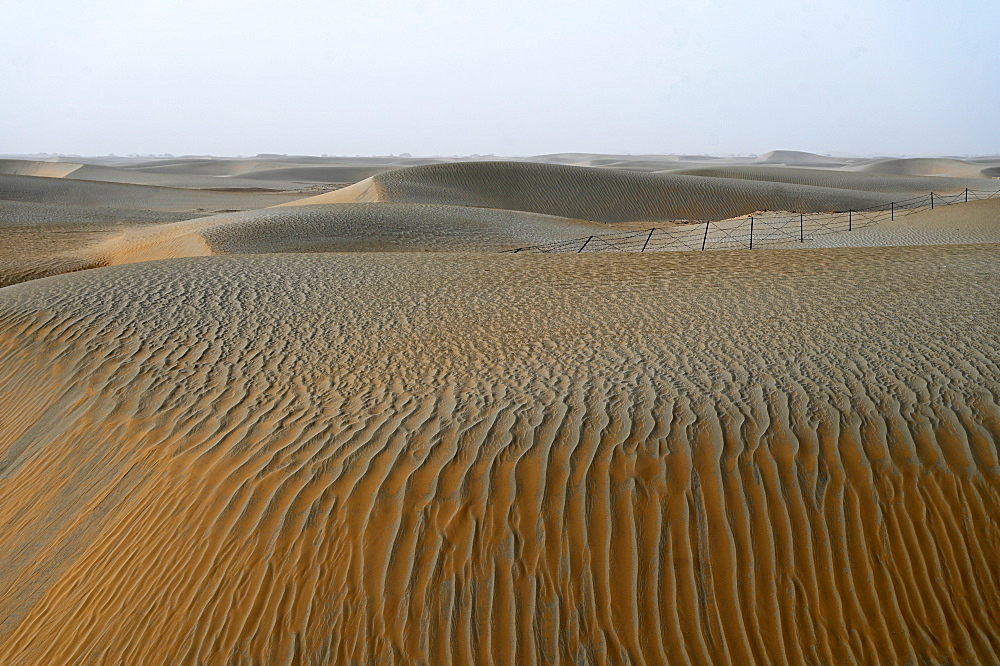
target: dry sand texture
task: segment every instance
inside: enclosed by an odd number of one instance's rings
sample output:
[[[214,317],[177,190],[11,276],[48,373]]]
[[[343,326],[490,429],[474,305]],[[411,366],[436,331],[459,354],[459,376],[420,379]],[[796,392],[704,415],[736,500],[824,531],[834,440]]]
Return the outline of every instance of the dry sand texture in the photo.
[[[865,208],[891,202],[893,196],[887,193],[769,181],[653,173],[522,162],[479,162],[421,166],[382,173],[348,188],[287,204],[292,206],[322,203],[368,202],[437,203],[516,210],[611,223],[619,222],[722,219],[765,209],[816,211]]]
[[[0,662],[12,664],[87,662],[163,663],[534,662],[862,663],[995,662],[1000,656],[998,488],[1000,289],[996,246],[630,255],[505,255],[333,254],[220,257],[152,262],[48,278],[0,290],[0,475],[0,558]]]
[[[939,164],[897,165],[778,151],[749,161],[680,156],[551,155],[529,162],[411,164],[410,158],[78,160],[79,165],[200,180],[322,176],[357,168],[358,185],[292,206],[268,207],[294,196],[75,180],[57,161],[46,175],[0,174],[0,278],[0,313],[0,664],[75,663],[760,663],[997,663],[1000,659],[1000,270],[996,200],[948,206],[825,241],[886,246],[640,254],[503,255],[493,250],[620,229],[638,221],[807,206],[840,208],[908,193]],[[950,162],[940,181],[983,189],[997,160]],[[651,172],[713,167],[712,176]]]
[[[910,209],[899,208],[829,213],[802,214],[785,211],[758,211],[754,215],[714,222],[646,228],[636,224],[623,231],[607,228],[601,233],[515,248],[508,251],[540,253],[589,252],[642,252],[810,247],[852,247],[1000,243],[1000,191],[981,194],[988,199],[963,202],[963,193],[941,198],[948,204],[930,208],[928,195],[909,200]]]

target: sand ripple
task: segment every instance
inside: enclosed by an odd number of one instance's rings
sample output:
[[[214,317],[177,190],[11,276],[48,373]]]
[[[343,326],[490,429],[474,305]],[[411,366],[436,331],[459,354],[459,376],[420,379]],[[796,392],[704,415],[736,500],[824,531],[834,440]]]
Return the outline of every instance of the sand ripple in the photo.
[[[0,290],[0,662],[7,663],[666,663],[817,663],[996,662],[1000,659],[999,442],[1000,277],[996,245],[948,247],[633,255],[275,255],[169,260],[52,277]]]
[[[695,175],[682,175],[523,162],[496,161],[425,165],[385,172],[338,191],[283,204],[287,206],[366,202],[446,204],[514,210],[609,223],[675,220],[719,220],[763,210],[792,210],[804,212],[861,209],[889,204],[893,197],[883,193],[806,184]]]

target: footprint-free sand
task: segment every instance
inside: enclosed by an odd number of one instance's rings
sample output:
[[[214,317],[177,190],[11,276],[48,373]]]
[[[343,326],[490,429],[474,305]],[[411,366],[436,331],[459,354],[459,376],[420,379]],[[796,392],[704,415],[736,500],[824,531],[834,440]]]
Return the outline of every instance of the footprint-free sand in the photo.
[[[912,214],[868,243],[846,238],[839,247],[665,253],[501,254],[496,250],[649,220],[573,216],[602,204],[545,187],[582,170],[642,194],[627,158],[568,155],[518,163],[340,166],[383,169],[354,187],[382,193],[375,200],[282,206],[191,216],[160,194],[129,210],[52,198],[0,205],[0,224],[40,243],[0,255],[9,282],[0,295],[0,663],[789,663],[991,663],[1000,660],[1000,272],[997,207],[989,200]],[[833,203],[884,192],[841,187],[868,173],[854,161],[828,165],[833,185],[816,185],[815,157],[788,152],[741,165],[750,175],[706,176],[705,188],[736,179],[731,207],[758,193],[758,169],[784,169],[780,186],[824,189]],[[876,179],[912,179],[932,167],[988,188],[989,176],[945,162],[874,174]],[[40,240],[75,225],[70,212],[86,209],[95,235],[52,249]],[[489,184],[488,170],[541,175],[520,190]],[[13,273],[57,256],[82,262]],[[8,175],[58,184],[73,175]],[[445,188],[429,170],[465,174]],[[685,169],[708,168],[707,159],[679,155]],[[670,162],[669,156],[642,156],[640,166]],[[295,197],[251,190],[233,197]],[[883,240],[906,233],[908,246]]]

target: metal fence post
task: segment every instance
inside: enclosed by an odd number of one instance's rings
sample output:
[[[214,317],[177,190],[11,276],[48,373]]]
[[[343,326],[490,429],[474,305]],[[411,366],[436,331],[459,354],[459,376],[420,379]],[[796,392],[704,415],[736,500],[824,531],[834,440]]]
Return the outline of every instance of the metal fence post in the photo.
[[[802,212],[801,214],[800,212],[800,242],[804,242],[803,216]]]
[[[582,253],[583,250],[587,245],[592,240],[594,236],[592,234],[583,244],[579,250],[578,249],[578,253]]]
[[[933,211],[934,207],[934,194],[932,191],[930,194],[930,200],[931,208]]]
[[[644,243],[640,252],[644,252],[655,230],[655,228],[651,228],[647,237]]]
[[[894,202],[891,202],[891,221],[894,221]]]
[[[965,202],[968,203],[968,192],[969,192],[968,188],[965,188]]]
[[[703,239],[703,242],[701,250],[704,251],[706,248],[707,237],[709,228],[710,221],[706,221],[706,225],[705,232]]]
[[[754,217],[750,215],[750,232],[749,249],[753,250],[752,249],[753,245],[753,237],[754,221]]]

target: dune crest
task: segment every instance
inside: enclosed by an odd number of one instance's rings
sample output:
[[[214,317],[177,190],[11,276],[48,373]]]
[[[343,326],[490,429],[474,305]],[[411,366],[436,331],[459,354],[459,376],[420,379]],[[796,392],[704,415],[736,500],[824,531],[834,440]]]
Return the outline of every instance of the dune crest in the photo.
[[[757,181],[524,162],[491,161],[428,165],[395,170],[383,173],[339,191],[289,202],[287,206],[296,206],[357,201],[396,203],[435,203],[515,210],[608,223],[655,221],[723,219],[763,209],[781,209],[811,211],[858,209],[889,203],[893,197],[882,193],[777,182]]]
[[[31,160],[0,159],[0,175],[34,176],[41,177],[62,178],[82,168],[82,164],[59,162],[47,162]]]

